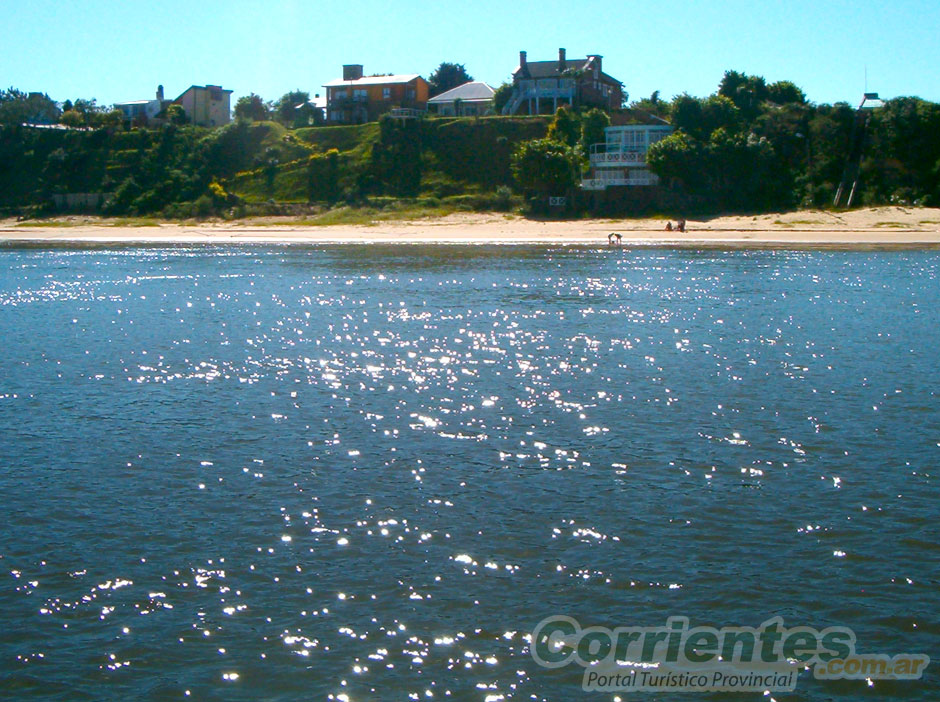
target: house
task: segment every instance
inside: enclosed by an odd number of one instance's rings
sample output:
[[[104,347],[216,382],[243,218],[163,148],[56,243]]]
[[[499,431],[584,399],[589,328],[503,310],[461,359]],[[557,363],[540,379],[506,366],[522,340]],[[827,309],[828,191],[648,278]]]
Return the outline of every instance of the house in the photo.
[[[331,123],[352,124],[373,121],[383,114],[392,111],[426,111],[428,99],[428,83],[417,74],[373,76],[363,77],[363,65],[343,65],[343,78],[331,81],[323,86],[327,92],[327,120]]]
[[[193,85],[172,102],[181,105],[190,122],[195,125],[204,126],[219,126],[227,124],[231,121],[230,97],[233,91],[223,89],[219,86],[212,85],[200,86]]]
[[[612,126],[605,128],[605,143],[595,144],[590,147],[590,171],[581,183],[583,190],[604,190],[611,186],[649,186],[658,184],[658,177],[650,171],[647,164],[646,155],[650,145],[670,135],[675,130],[671,125],[664,123],[658,124],[637,124],[621,126]]]
[[[623,91],[621,82],[602,71],[602,55],[590,55],[583,59],[567,60],[565,48],[559,48],[558,60],[529,62],[526,51],[520,51],[519,66],[512,74],[513,94],[501,112],[505,115],[522,114],[541,114],[555,111],[561,105],[596,107],[607,110],[619,109],[622,105]]]
[[[165,108],[170,103],[164,99],[164,90],[161,84],[157,89],[155,99],[149,100],[139,100],[117,103],[114,104],[114,108],[119,110],[123,113],[125,121],[138,126],[145,126],[151,123]]]
[[[303,109],[312,117],[312,124],[321,125],[326,121],[326,98],[317,93],[312,99],[308,100]]]
[[[485,82],[468,82],[428,99],[428,110],[441,116],[476,116],[492,113],[495,90]]]
[[[294,128],[307,126],[322,125],[325,123],[325,111],[326,103],[325,98],[321,98],[317,93],[313,98],[297,104],[293,106],[293,120],[292,125]]]

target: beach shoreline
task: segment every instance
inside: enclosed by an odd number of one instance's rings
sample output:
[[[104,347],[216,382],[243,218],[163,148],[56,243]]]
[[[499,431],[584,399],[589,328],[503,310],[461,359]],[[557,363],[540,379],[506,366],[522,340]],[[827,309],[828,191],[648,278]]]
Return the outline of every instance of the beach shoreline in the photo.
[[[526,244],[607,246],[609,233],[620,233],[623,246],[784,248],[875,247],[931,248],[940,245],[940,208],[915,208],[894,206],[839,212],[813,210],[748,216],[736,215],[688,221],[686,233],[667,230],[665,219],[592,219],[549,221],[531,220],[512,215],[461,213],[435,219],[377,221],[368,225],[306,225],[292,217],[255,218],[250,220],[193,222],[164,222],[156,220],[143,225],[87,216],[65,216],[47,220],[19,222],[13,219],[0,220],[0,244],[68,245],[73,244],[384,244]]]

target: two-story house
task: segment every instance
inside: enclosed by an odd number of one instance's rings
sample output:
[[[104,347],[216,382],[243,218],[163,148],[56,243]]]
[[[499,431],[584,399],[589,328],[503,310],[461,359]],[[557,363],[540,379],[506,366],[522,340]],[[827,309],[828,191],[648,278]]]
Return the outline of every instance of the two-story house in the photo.
[[[383,114],[395,109],[424,111],[427,107],[428,95],[428,83],[418,74],[363,76],[363,65],[343,65],[343,77],[325,84],[327,121],[331,123],[354,124],[373,121]]]
[[[138,100],[115,103],[114,108],[119,110],[123,113],[125,121],[136,126],[147,126],[153,122],[169,103],[164,97],[164,90],[162,84],[157,88],[155,100]]]
[[[184,111],[192,124],[202,126],[219,126],[227,124],[231,121],[230,97],[233,91],[213,85],[199,86],[193,85],[172,102],[182,105]]]
[[[670,124],[637,124],[621,126],[612,126],[605,128],[605,142],[590,146],[590,171],[582,180],[582,190],[603,190],[612,186],[649,186],[658,184],[658,177],[649,170],[646,155],[650,145],[670,135],[675,130]]]
[[[512,96],[502,110],[503,115],[524,114],[540,114],[554,112],[561,105],[593,107],[609,110],[620,109],[623,98],[623,87],[621,82],[603,72],[601,55],[591,55],[583,59],[567,59],[565,48],[559,48],[558,60],[531,62],[527,60],[527,51],[520,51],[519,66],[512,74],[513,88]]]

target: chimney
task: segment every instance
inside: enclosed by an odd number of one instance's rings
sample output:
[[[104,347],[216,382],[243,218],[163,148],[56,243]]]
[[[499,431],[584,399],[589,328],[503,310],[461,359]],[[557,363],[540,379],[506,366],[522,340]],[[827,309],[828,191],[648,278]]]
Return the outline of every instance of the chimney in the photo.
[[[519,65],[521,69],[527,69],[527,51],[519,51]]]
[[[601,72],[602,68],[602,56],[593,54],[588,56],[591,61],[593,68],[593,72],[594,78],[598,78]]]
[[[156,93],[156,100],[160,101],[161,103],[164,99],[164,90],[163,85],[158,85],[158,87]]]
[[[558,68],[559,72],[564,72],[566,69],[566,52],[565,48],[559,48]]]
[[[359,64],[343,65],[343,81],[353,81],[361,79],[363,76],[363,66]]]

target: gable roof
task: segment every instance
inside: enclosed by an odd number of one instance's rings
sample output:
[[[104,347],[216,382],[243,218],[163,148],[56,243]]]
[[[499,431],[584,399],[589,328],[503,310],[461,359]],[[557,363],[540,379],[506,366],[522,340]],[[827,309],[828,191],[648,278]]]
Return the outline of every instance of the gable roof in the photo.
[[[323,87],[354,86],[382,85],[393,84],[405,84],[421,77],[417,74],[395,74],[397,75],[375,76],[371,76],[360,78],[356,80],[351,80],[335,79],[323,85]]]
[[[467,82],[429,99],[428,103],[445,103],[454,101],[458,99],[464,102],[476,102],[492,100],[495,93],[494,89],[484,82]]]
[[[549,61],[526,61],[526,75],[520,75],[522,67],[517,67],[513,73],[513,77],[520,76],[534,79],[555,78],[561,76],[558,59]],[[566,66],[565,71],[590,71],[593,56],[581,59],[566,59]],[[619,85],[623,85],[620,81],[603,72],[599,75],[608,82]]]

